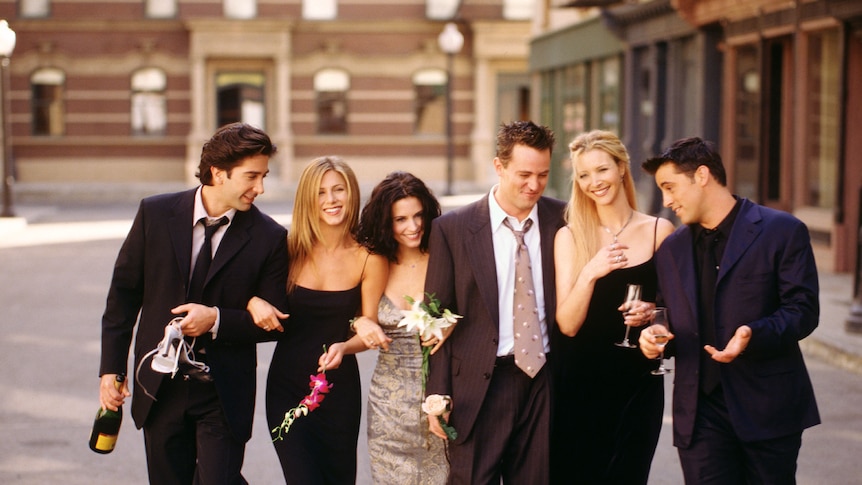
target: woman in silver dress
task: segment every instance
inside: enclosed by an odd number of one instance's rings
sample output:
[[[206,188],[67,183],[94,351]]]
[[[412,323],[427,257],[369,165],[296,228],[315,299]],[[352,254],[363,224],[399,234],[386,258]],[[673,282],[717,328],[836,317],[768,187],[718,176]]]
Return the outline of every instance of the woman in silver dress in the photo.
[[[377,484],[445,484],[449,466],[445,451],[445,442],[430,434],[421,406],[424,396],[422,385],[422,345],[437,346],[441,343],[434,339],[420,343],[416,331],[410,332],[397,324],[403,319],[402,311],[410,308],[406,295],[419,302],[424,297],[423,288],[428,262],[427,250],[431,221],[441,214],[439,203],[420,179],[406,172],[392,172],[375,187],[361,214],[358,241],[374,253],[385,256],[389,261],[389,278],[378,308],[378,322],[390,340],[387,348],[381,348],[370,386],[368,404],[368,444],[373,482]],[[362,325],[375,325],[369,319],[356,321],[357,332]]]

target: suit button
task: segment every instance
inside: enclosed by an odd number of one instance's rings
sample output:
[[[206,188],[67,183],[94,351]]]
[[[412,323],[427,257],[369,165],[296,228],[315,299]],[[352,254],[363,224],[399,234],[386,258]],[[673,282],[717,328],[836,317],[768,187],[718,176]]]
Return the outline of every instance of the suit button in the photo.
[[[491,378],[491,374],[489,373],[484,373],[483,376],[483,378],[487,380]]]

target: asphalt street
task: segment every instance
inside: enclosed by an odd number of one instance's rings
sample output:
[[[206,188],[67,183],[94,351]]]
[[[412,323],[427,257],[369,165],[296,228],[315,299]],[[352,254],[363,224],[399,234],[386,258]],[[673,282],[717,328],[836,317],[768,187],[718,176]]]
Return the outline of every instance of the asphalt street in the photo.
[[[116,205],[23,207],[18,210],[27,214],[27,224],[0,232],[0,426],[4,433],[0,445],[0,484],[35,484],[55,483],[88,485],[116,480],[131,484],[147,483],[142,433],[135,429],[127,411],[115,453],[99,456],[88,449],[87,442],[97,404],[100,321],[114,259],[134,214],[135,204]],[[860,483],[862,467],[862,375],[809,355],[808,361],[824,423],[805,432],[799,462],[798,482],[803,485]],[[258,394],[254,434],[247,447],[244,474],[251,484],[284,483],[263,414],[263,385],[273,345],[259,345]],[[670,440],[670,393],[672,381],[668,377],[665,421],[649,484],[682,484],[678,461]],[[359,484],[371,484],[363,422],[359,450]],[[367,389],[376,354],[367,352],[359,357],[364,389]],[[262,207],[281,221],[289,220],[282,203]]]

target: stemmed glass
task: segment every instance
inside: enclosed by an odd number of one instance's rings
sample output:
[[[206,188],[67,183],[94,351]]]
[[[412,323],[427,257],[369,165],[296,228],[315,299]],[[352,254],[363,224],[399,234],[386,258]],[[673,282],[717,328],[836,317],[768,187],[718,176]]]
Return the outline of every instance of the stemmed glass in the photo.
[[[651,375],[662,375],[672,373],[673,369],[664,366],[664,349],[667,343],[669,337],[667,333],[668,323],[667,321],[666,308],[662,307],[657,307],[653,312],[653,325],[660,325],[666,330],[662,333],[653,333],[656,345],[660,348],[659,365],[658,369],[651,371]]]
[[[633,302],[641,299],[641,285],[637,284],[627,284],[626,296],[624,302],[623,317],[627,314]],[[637,348],[637,345],[630,342],[629,337],[631,326],[626,325],[624,339],[620,342],[615,343],[616,346],[627,348]]]

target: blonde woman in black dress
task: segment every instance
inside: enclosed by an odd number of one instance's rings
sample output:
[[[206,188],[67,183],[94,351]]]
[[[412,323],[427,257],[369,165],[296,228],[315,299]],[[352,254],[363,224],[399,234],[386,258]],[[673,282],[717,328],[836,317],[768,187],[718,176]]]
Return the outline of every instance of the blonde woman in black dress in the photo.
[[[628,153],[618,137],[607,131],[593,131],[578,136],[570,145],[573,174],[573,188],[566,215],[567,225],[559,230],[555,239],[555,257],[557,300],[557,322],[563,335],[556,350],[555,417],[552,439],[552,483],[609,483],[646,484],[661,425],[663,406],[663,379],[649,374],[658,364],[645,358],[638,350],[614,346],[626,333],[621,308],[627,284],[642,284],[642,301],[654,302],[657,284],[653,253],[674,228],[670,221],[638,212]],[[643,314],[652,306],[642,302],[632,312]],[[629,339],[636,342],[640,329],[632,327]]]

